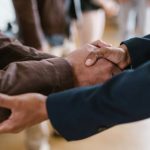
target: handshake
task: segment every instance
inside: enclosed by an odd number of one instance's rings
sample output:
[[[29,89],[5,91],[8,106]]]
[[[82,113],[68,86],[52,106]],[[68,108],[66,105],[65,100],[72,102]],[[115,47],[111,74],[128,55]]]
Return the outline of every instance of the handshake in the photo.
[[[72,69],[72,77],[69,76],[64,78],[72,78],[74,84],[73,87],[77,87],[93,85],[104,82],[108,80],[119,73],[130,64],[130,58],[127,47],[123,43],[119,48],[115,48],[108,44],[102,41],[97,41],[90,44],[87,44],[81,48],[71,53],[64,59],[69,65]],[[11,96],[0,94],[0,133],[14,132],[18,132],[27,127],[29,127],[47,119],[48,119],[46,107],[46,96],[39,94],[33,94],[31,92],[37,92],[37,85],[36,90],[32,89],[30,92],[31,94],[27,94],[16,96]],[[55,88],[55,81],[53,81],[53,85]],[[26,88],[23,84],[21,88]],[[51,74],[51,76],[55,76],[55,74]],[[49,90],[49,94],[53,93]],[[43,79],[48,77],[46,75]],[[28,79],[30,76],[28,73]],[[36,82],[40,82],[37,79]],[[29,73],[34,73],[30,71]],[[41,88],[39,85],[39,90]],[[29,91],[24,92],[29,93]],[[19,94],[24,94],[20,92]],[[65,81],[62,82],[65,84]],[[47,85],[44,87],[47,88]],[[65,67],[67,66],[62,66]],[[27,83],[30,84],[32,83]]]
[[[81,48],[73,52],[69,55],[66,58],[66,59],[72,67],[73,68],[74,80],[75,86],[83,86],[94,85],[100,83],[102,83],[113,77],[113,76],[118,74],[125,68],[130,64],[130,58],[127,47],[123,44],[118,48],[115,48],[111,45],[99,40],[90,44],[87,44]]]

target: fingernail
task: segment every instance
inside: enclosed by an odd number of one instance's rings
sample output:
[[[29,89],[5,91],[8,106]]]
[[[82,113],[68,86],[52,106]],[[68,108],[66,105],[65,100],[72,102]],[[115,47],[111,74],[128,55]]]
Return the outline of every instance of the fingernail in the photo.
[[[89,66],[93,63],[92,59],[87,59],[85,63],[88,67]]]

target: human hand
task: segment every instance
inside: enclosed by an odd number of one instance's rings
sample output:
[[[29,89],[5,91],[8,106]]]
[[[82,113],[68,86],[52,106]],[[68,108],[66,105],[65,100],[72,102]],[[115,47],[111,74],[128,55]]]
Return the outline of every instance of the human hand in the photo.
[[[90,54],[94,53],[96,50],[96,52],[100,50],[99,49],[98,47],[107,46],[107,47],[111,46],[111,45],[101,41],[97,42],[97,41],[91,44],[87,44],[81,48],[71,53],[66,59],[71,65],[72,66],[75,79],[76,86],[82,86],[93,85],[95,84],[104,82],[112,77],[112,76],[117,74],[121,72],[120,69],[113,64],[109,61],[105,59],[99,59],[97,62],[98,57],[96,57],[96,61],[92,67],[86,67],[84,63],[86,60],[88,56],[88,55],[91,56]]]
[[[91,66],[95,64],[96,63],[98,59],[97,60],[98,56],[100,58],[105,58],[114,63],[121,69],[127,68],[126,67],[130,64],[131,64],[131,60],[128,50],[129,49],[125,46],[127,45],[121,44],[119,48],[109,47],[101,47],[101,48],[96,50],[89,54],[87,58],[85,63],[87,67],[88,66]],[[99,41],[96,42],[99,43]]]
[[[8,119],[1,123],[0,124],[0,133],[16,133],[21,131],[26,128],[41,122],[48,119],[48,117],[46,109],[46,96],[40,95],[42,94],[38,94],[30,93],[32,94],[27,94],[16,96],[10,96],[2,94],[0,94],[0,107],[6,108],[12,111]]]

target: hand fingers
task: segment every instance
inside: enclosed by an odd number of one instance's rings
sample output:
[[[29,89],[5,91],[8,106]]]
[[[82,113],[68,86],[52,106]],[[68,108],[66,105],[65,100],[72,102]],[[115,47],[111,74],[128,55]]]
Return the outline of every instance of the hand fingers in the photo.
[[[97,60],[101,58],[105,58],[105,55],[107,51],[107,48],[99,48],[101,49],[97,49],[93,51],[88,55],[86,59],[85,64],[87,67],[94,65],[97,61]]]
[[[101,40],[98,40],[92,43],[91,44],[95,46],[100,48],[103,47],[111,47],[112,45],[113,44],[109,44]]]
[[[9,108],[10,109],[12,107],[13,103],[10,96],[4,94],[0,94],[0,107]]]
[[[91,52],[90,53],[87,57],[85,63],[85,64],[87,67],[92,66],[94,65],[101,56],[99,55],[98,54],[96,49],[95,51]]]
[[[100,57],[104,56],[103,55],[103,50],[101,49],[102,50],[98,49],[100,50],[95,50],[90,52],[90,53],[87,57],[85,63],[85,64],[87,67],[91,66],[95,64],[99,58]],[[98,40],[96,41],[90,44],[92,44],[92,45],[100,48],[105,47],[111,47],[112,45],[100,40]]]

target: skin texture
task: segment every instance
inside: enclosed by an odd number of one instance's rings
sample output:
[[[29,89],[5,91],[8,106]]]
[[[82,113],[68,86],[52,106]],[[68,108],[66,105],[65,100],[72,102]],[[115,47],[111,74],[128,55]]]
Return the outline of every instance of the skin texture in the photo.
[[[70,64],[72,67],[74,74],[75,81],[77,86],[91,85],[92,84],[101,83],[107,80],[112,77],[112,74],[116,74],[120,73],[120,69],[113,64],[108,61],[110,58],[110,60],[120,66],[120,61],[122,65],[122,62],[126,64],[126,65],[130,62],[126,61],[131,59],[127,58],[129,59],[124,59],[128,56],[126,50],[122,49],[123,50],[117,48],[113,50],[112,46],[101,41],[96,41],[96,42],[86,45],[82,48],[70,54],[66,59]],[[0,107],[4,107],[9,109],[11,110],[11,114],[9,118],[5,121],[0,124],[0,133],[16,133],[21,131],[26,128],[41,122],[48,119],[48,117],[46,107],[46,101],[47,97],[40,94],[34,93],[29,93],[31,94],[27,94],[15,96],[11,96],[0,94]],[[84,63],[89,60],[90,59],[92,63],[86,67]],[[105,59],[106,56],[108,60],[100,58],[101,54]],[[117,59],[119,59],[121,58],[124,60],[120,60],[117,64]],[[106,50],[102,53],[101,49]],[[104,47],[108,47],[106,48],[104,49]]]

